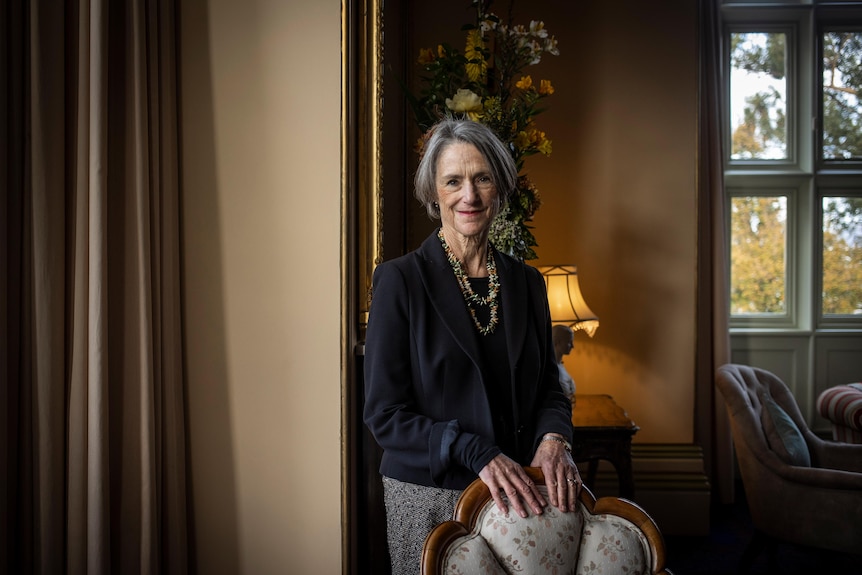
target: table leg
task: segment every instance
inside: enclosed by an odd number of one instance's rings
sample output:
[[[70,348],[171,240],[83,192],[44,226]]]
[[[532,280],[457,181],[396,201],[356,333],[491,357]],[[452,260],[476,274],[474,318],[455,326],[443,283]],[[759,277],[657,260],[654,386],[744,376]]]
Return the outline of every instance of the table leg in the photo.
[[[620,457],[615,463],[619,482],[620,494],[621,497],[632,500],[634,499],[634,493],[635,489],[633,477],[633,472],[630,452],[627,457]]]

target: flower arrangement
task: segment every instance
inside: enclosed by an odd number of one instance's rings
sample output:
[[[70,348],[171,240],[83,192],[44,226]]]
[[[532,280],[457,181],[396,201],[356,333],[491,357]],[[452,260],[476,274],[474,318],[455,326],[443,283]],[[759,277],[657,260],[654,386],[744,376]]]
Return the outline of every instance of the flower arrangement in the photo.
[[[534,124],[534,118],[543,111],[539,103],[555,92],[551,82],[542,78],[537,84],[529,74],[523,72],[526,67],[540,63],[543,54],[559,55],[555,36],[549,35],[542,21],[531,21],[528,26],[505,23],[489,10],[491,0],[472,0],[471,5],[476,11],[476,21],[461,28],[467,33],[464,52],[444,43],[433,49],[421,49],[418,60],[422,72],[419,77],[419,93],[407,96],[414,113],[416,122],[423,135],[417,143],[416,149],[421,155],[428,129],[441,118],[447,116],[465,116],[489,126],[509,148],[519,172],[518,186],[509,203],[492,224],[489,237],[497,249],[521,259],[533,259],[537,257],[533,249],[537,244],[528,224],[541,203],[538,191],[528,176],[522,172],[525,158],[538,153],[549,157],[553,142]]]

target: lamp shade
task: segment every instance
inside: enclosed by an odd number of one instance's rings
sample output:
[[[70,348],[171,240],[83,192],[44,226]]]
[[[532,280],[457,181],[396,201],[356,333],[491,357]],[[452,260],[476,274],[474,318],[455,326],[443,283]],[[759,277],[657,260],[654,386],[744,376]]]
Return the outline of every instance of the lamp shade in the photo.
[[[537,269],[541,272],[545,279],[552,323],[566,325],[576,331],[583,330],[592,338],[599,325],[598,317],[590,310],[585,301],[580,290],[576,265],[553,265],[551,266],[538,266]]]

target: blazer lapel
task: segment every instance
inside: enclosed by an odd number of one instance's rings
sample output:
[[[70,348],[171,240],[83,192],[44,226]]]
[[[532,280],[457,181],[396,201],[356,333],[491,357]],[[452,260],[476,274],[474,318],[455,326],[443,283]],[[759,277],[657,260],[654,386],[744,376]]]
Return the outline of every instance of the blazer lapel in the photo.
[[[418,250],[419,257],[417,261],[418,271],[430,299],[442,322],[462,349],[473,361],[480,373],[484,373],[476,331],[466,307],[462,293],[435,232],[425,240]]]
[[[496,249],[494,255],[500,282],[502,303],[502,315],[505,329],[510,367],[510,371],[514,374],[516,365],[520,358],[528,327],[527,323],[528,311],[530,304],[524,267],[516,264],[515,260],[500,254]]]

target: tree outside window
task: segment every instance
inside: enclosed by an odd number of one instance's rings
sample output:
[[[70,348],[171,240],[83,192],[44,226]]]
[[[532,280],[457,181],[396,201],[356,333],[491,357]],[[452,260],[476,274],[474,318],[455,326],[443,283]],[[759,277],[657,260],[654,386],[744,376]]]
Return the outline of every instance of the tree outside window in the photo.
[[[823,34],[823,110],[822,155],[825,160],[862,160],[862,104],[860,104],[860,90],[862,90],[862,32],[831,31]]]
[[[837,315],[862,314],[862,197],[824,197],[822,201],[823,217],[823,273],[822,314],[827,315]]]
[[[787,68],[786,55],[787,33],[747,32],[731,34],[731,85],[730,113],[731,117],[731,158],[737,160],[784,159],[788,157],[787,132]]]
[[[787,196],[739,196],[731,198],[731,315],[760,314],[782,314],[786,312],[786,280],[787,206]]]

